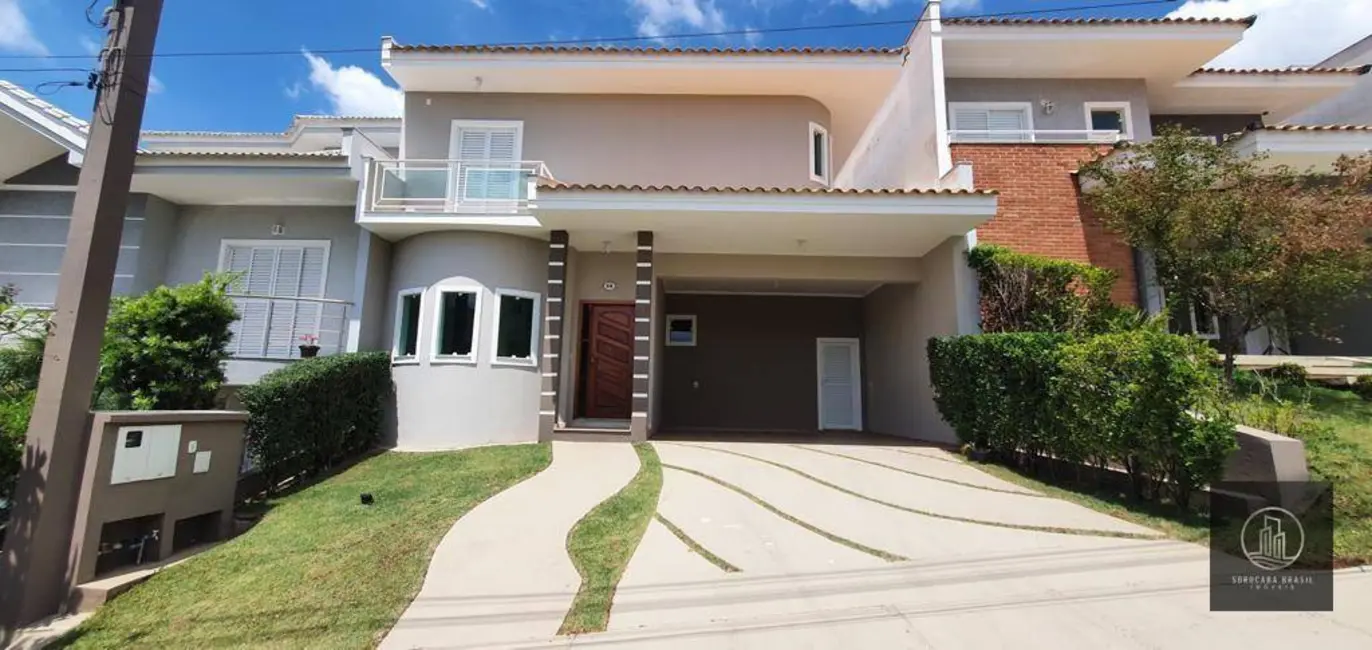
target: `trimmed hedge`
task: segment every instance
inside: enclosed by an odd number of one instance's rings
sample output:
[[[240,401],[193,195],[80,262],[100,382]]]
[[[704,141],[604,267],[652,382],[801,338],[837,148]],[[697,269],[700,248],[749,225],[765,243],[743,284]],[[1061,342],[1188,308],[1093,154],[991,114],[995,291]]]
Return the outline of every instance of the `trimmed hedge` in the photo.
[[[247,447],[256,467],[272,487],[289,478],[317,474],[373,447],[379,439],[383,422],[383,413],[393,394],[389,355],[384,352],[367,352],[304,359],[264,376],[256,383],[239,389],[239,398],[250,415],[247,426]]]
[[[1026,467],[1051,459],[1078,465],[1123,468],[1130,476],[1136,498],[1155,499],[1166,498],[1185,508],[1192,491],[1220,477],[1225,459],[1236,447],[1233,421],[1222,407],[1221,384],[1210,366],[1216,353],[1199,339],[1172,335],[1152,327],[1076,340],[1061,334],[1027,333],[993,334],[931,339],[928,349],[935,400],[941,414],[963,441]]]

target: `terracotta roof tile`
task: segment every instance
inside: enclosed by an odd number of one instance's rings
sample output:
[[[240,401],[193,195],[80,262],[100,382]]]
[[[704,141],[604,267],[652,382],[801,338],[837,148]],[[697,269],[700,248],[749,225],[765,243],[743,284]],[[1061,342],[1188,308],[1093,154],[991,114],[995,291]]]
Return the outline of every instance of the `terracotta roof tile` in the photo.
[[[1251,130],[1281,131],[1288,132],[1324,132],[1347,131],[1372,131],[1372,125],[1335,124],[1321,125],[1276,124],[1250,129]]]
[[[911,195],[997,195],[995,190],[961,190],[928,188],[910,189],[883,188],[878,189],[801,187],[723,186],[707,186],[567,183],[543,178],[539,183],[544,189],[570,191],[615,192],[670,192],[726,194],[799,194],[878,195],[892,196]]]
[[[946,18],[941,21],[949,25],[1056,25],[1062,26],[1093,25],[1192,25],[1196,24],[1219,25],[1239,25],[1250,26],[1256,21],[1256,15],[1243,18],[1052,18],[970,17],[962,18],[954,17]]]
[[[1200,74],[1262,75],[1277,74],[1347,74],[1358,75],[1365,74],[1372,70],[1372,63],[1367,65],[1343,67],[1308,67],[1274,68],[1202,68],[1192,73],[1193,75]]]
[[[520,54],[636,54],[648,56],[661,55],[707,55],[752,56],[821,55],[888,55],[902,53],[904,48],[853,48],[831,47],[749,48],[660,47],[644,47],[601,45],[578,46],[574,45],[478,45],[456,44],[447,45],[415,44],[411,45],[393,44],[391,50],[398,52],[487,53]]]

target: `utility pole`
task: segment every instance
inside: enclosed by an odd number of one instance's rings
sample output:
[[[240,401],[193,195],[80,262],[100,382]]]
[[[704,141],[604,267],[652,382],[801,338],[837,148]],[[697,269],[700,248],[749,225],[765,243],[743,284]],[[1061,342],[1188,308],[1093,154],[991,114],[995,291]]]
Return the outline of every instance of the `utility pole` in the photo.
[[[0,639],[8,641],[15,629],[60,611],[69,594],[71,536],[88,444],[89,413],[136,155],[155,42],[163,0],[115,0],[106,15],[109,36],[101,56],[95,108],[79,177],[61,269],[52,329],[47,340],[36,401],[27,434],[25,456],[16,488],[0,566]]]

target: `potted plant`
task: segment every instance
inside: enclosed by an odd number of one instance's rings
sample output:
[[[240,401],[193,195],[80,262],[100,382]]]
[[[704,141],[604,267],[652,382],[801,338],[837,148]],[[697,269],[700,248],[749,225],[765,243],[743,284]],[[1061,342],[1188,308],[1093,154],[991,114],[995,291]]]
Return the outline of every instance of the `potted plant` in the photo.
[[[320,349],[318,345],[318,335],[307,334],[300,337],[302,344],[298,346],[301,358],[312,358],[316,357]]]

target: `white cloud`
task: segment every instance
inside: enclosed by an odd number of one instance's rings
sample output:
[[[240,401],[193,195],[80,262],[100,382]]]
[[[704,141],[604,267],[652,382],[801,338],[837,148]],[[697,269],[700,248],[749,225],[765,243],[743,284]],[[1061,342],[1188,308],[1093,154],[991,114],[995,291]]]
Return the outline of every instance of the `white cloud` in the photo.
[[[471,4],[480,9],[486,10],[490,10],[490,4],[489,0],[469,0]]]
[[[1315,64],[1372,32],[1372,3],[1364,0],[1189,0],[1168,15],[1172,17],[1215,18],[1231,18],[1257,15],[1257,21],[1244,35],[1243,40],[1212,61],[1210,65],[1216,67],[1278,67]]]
[[[387,85],[375,75],[357,66],[342,66],[335,68],[325,59],[306,51],[302,51],[311,68],[309,80],[314,88],[326,94],[336,114],[358,116],[398,116],[402,114],[403,94],[400,90]]]
[[[150,95],[154,95],[162,93],[166,90],[165,84],[155,75],[150,75],[149,79],[148,92]]]
[[[763,39],[764,34],[756,30],[758,29],[750,25],[744,27],[745,33],[743,34],[743,38],[748,47],[755,47],[759,45]]]
[[[47,47],[36,37],[27,18],[16,0],[0,0],[0,49],[28,54],[43,55],[49,54]]]
[[[684,29],[694,32],[711,32],[727,30],[727,21],[722,11],[718,9],[712,0],[629,0],[635,14],[642,16],[637,30],[640,36],[658,37]]]

